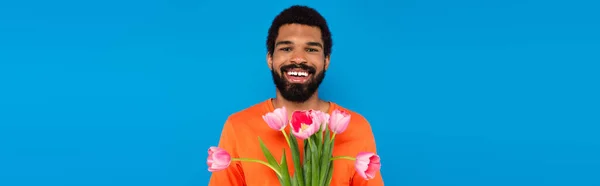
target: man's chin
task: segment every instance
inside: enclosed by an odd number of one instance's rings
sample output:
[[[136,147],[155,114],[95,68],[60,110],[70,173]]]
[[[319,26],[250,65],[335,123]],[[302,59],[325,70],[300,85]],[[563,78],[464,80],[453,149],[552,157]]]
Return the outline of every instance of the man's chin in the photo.
[[[305,81],[289,81],[293,78],[289,78],[284,75],[280,76],[277,72],[272,71],[273,80],[278,90],[285,99],[291,101],[300,103],[305,101],[309,99],[315,93],[318,88],[320,83],[324,77],[324,71],[321,73],[313,74],[311,73]]]
[[[287,100],[290,101],[294,102],[301,103],[307,100],[313,94],[308,93],[305,88],[295,87],[293,88],[287,88],[283,91],[281,91],[282,96]]]
[[[297,86],[295,87],[300,86],[305,87],[309,85],[307,84],[311,84],[310,83],[309,81],[303,82],[294,82],[286,81],[286,83],[290,86]]]

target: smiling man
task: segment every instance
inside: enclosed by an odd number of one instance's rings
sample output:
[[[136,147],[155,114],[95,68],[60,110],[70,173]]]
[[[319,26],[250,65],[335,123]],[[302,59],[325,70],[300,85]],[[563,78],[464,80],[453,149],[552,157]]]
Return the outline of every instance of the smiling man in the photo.
[[[262,116],[276,108],[286,107],[289,119],[294,110],[319,110],[331,114],[333,110],[339,109],[351,113],[351,121],[346,131],[336,136],[333,156],[355,156],[361,152],[376,152],[375,140],[369,123],[364,117],[333,102],[322,100],[318,95],[318,89],[330,64],[332,43],[331,34],[325,19],[314,9],[304,6],[291,6],[275,17],[268,32],[266,62],[271,71],[276,88],[276,96],[233,114],[229,116],[224,125],[219,143],[220,147],[231,153],[233,158],[250,158],[266,160],[261,150],[257,139],[259,135],[278,161],[283,154],[282,149],[286,151],[290,174],[294,173],[293,163],[290,150],[281,132],[275,131],[266,124]],[[280,184],[276,175],[270,168],[258,163],[233,161],[227,169],[212,173],[209,186],[269,186]],[[379,186],[384,184],[380,172],[372,180],[361,177],[361,173],[355,170],[354,161],[348,160],[335,160],[333,177],[331,182],[331,186]],[[290,127],[286,127],[285,132],[289,133]],[[304,145],[300,139],[300,146]]]

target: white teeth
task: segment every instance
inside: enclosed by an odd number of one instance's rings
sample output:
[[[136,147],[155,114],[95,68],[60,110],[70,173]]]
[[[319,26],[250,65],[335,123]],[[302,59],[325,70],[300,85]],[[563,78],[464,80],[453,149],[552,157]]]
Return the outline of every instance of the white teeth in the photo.
[[[308,73],[306,72],[299,72],[291,71],[287,73],[288,75],[297,76],[308,76]]]

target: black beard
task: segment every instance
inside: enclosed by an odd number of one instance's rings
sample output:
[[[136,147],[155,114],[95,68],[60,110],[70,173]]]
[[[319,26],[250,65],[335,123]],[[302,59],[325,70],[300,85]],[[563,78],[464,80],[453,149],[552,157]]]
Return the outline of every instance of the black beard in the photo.
[[[281,67],[280,71],[282,75],[286,74],[287,69],[297,68],[301,68],[307,71],[314,76],[304,84],[294,83],[290,83],[283,77],[279,74],[274,71],[276,70],[271,70],[273,79],[276,86],[283,98],[289,101],[300,103],[307,101],[316,92],[323,80],[325,76],[325,70],[315,74],[316,70],[312,67],[302,64],[297,65],[291,64],[293,65],[289,65]]]

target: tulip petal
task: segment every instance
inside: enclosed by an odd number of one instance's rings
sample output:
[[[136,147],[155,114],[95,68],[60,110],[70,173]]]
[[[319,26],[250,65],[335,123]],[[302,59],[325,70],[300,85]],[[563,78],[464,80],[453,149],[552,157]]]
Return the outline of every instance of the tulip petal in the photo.
[[[306,139],[316,132],[319,128],[319,125],[315,124],[315,122],[313,122],[313,117],[311,113],[311,111],[294,111],[292,115],[292,118],[290,124],[292,128],[292,133],[297,137],[302,139]],[[316,129],[315,131],[315,127],[316,125]]]
[[[230,165],[231,161],[231,157],[229,153],[223,149],[218,147],[210,147],[208,151],[207,164],[209,168],[207,169],[211,172],[219,171],[225,169]]]
[[[381,165],[380,161],[380,157],[374,153],[370,152],[360,152],[356,157],[355,165],[355,169],[359,175],[365,179],[366,180],[373,179],[378,171],[380,170]]]
[[[275,109],[273,112],[270,112],[262,116],[263,120],[267,123],[269,127],[275,130],[281,131],[282,130],[286,127],[287,123],[287,112],[285,107]]]
[[[331,131],[338,134],[343,132],[346,130],[351,118],[351,115],[347,112],[341,110],[337,110],[337,109],[333,111],[331,116],[330,119],[329,127]]]

